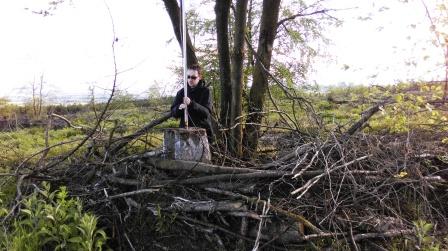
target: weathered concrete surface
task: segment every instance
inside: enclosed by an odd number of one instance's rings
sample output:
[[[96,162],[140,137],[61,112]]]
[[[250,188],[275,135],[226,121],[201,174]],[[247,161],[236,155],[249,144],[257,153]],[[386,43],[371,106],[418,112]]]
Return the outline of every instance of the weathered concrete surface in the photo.
[[[164,131],[164,138],[163,149],[168,159],[180,160],[197,161],[207,163],[211,163],[211,156],[209,148],[209,145],[205,129],[201,128],[191,127],[187,129],[183,128],[169,128]]]

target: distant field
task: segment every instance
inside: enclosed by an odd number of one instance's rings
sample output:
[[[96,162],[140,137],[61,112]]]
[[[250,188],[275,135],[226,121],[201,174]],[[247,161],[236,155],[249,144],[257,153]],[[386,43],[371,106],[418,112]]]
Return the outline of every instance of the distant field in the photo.
[[[362,112],[380,102],[386,102],[370,120],[364,128],[364,132],[387,134],[400,133],[416,129],[429,130],[448,131],[448,112],[447,105],[440,102],[443,94],[442,84],[403,84],[394,86],[383,87],[379,86],[369,87],[360,86],[341,88],[330,88],[323,93],[315,91],[301,92],[297,93],[311,103],[314,111],[304,109],[304,105],[299,102],[294,103],[274,87],[272,91],[277,97],[274,103],[268,101],[265,110],[270,112],[265,116],[264,123],[269,126],[275,126],[280,131],[287,128],[298,129],[315,133],[324,133],[334,131],[342,132],[362,117]],[[172,98],[168,98],[149,100],[134,100],[129,97],[120,97],[112,103],[111,108],[107,113],[106,119],[101,125],[98,137],[104,139],[110,136],[112,130],[114,137],[119,137],[134,132],[169,109]],[[45,125],[47,120],[47,116],[40,116],[41,125],[23,129],[17,128],[8,132],[0,132],[0,168],[7,169],[12,167],[31,154],[45,148]],[[68,118],[74,126],[91,127],[102,108],[102,104],[96,106],[94,110],[92,105],[73,104],[64,106],[53,106],[45,108]],[[62,142],[75,141],[50,149],[47,158],[56,156],[77,144],[76,140],[82,139],[86,132],[73,128],[66,127],[61,129],[54,129],[49,131],[49,146]],[[178,126],[178,121],[172,119],[160,125],[151,133],[147,135],[146,141],[137,141],[133,146],[136,150],[148,149],[160,146],[162,133],[159,129]],[[24,111],[23,107],[12,106],[8,113],[0,109],[0,115],[10,117],[15,108],[19,113]],[[53,118],[56,123],[61,124],[61,119]],[[321,126],[316,127],[316,120],[320,120]],[[25,111],[29,114],[32,109],[28,107]],[[448,142],[448,137],[439,140]]]

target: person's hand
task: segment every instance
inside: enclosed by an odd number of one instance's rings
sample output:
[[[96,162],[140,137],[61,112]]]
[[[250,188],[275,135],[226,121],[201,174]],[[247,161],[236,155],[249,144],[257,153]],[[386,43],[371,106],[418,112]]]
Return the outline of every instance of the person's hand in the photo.
[[[186,108],[188,106],[185,104],[180,104],[179,106],[179,110],[182,110]]]
[[[191,101],[192,100],[188,97],[184,97],[184,101],[183,99],[184,103],[184,104],[188,105],[186,106],[190,105]]]

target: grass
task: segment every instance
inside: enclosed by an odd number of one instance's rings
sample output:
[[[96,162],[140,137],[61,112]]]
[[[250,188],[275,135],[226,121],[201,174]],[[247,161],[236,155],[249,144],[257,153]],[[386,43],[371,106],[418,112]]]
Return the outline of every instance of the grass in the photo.
[[[0,169],[7,170],[18,164],[22,160],[36,152],[40,151],[46,148],[45,141],[45,133],[43,128],[34,127],[12,132],[4,132],[0,133],[0,156],[2,156],[0,163]],[[49,136],[49,146],[63,142],[73,141],[82,138],[82,133],[78,130],[71,128],[65,128],[63,129],[50,131]],[[48,157],[53,157],[67,151],[77,143],[74,143],[62,145],[51,149],[48,153]],[[30,161],[37,161],[36,157]]]
[[[380,111],[370,119],[366,132],[399,133],[415,129],[435,129],[448,131],[448,113],[431,105],[427,101],[440,99],[443,93],[441,86],[424,84],[401,84],[401,85],[382,87],[362,87],[333,88],[325,93],[308,92],[300,91],[300,95],[312,103],[317,114],[325,124],[324,131],[345,130],[356,121],[360,119],[362,112],[380,100],[394,100],[392,104],[382,107]],[[136,101],[129,99],[125,105],[123,100],[114,104],[112,110],[108,112],[106,121],[101,124],[101,137],[108,139],[111,130],[115,130],[113,135],[117,137],[134,132],[152,120],[158,117],[161,112],[169,109],[169,99],[164,99],[158,107],[150,106],[136,106]],[[8,170],[28,156],[45,148],[44,128],[35,127],[16,131],[0,133],[0,170]],[[285,98],[281,92],[277,91],[275,99],[280,110],[286,113],[303,129],[314,131],[315,123],[299,103],[293,109],[291,100]],[[162,128],[178,127],[178,120],[171,119],[154,128],[152,132],[145,136],[146,143],[138,140],[133,146],[135,151],[150,149],[161,145],[162,133]],[[49,134],[49,144],[53,145],[63,141],[70,141],[83,138],[84,134],[79,130],[70,128],[51,130]],[[92,126],[96,118],[95,113],[87,104],[86,107],[78,107],[79,112],[71,119],[73,124]],[[77,142],[52,148],[48,154],[48,158],[56,156],[71,149]],[[264,120],[267,124],[274,125],[280,122],[282,117],[277,113],[269,113]],[[267,98],[266,110],[276,109]],[[335,104],[335,100],[344,104]],[[38,160],[39,156],[32,160]]]
[[[430,104],[431,101],[440,100],[442,90],[436,86],[421,85],[416,89],[411,85],[401,85],[382,88],[370,87],[335,88],[321,94],[301,92],[301,95],[312,103],[317,114],[323,120],[324,129],[317,129],[316,125],[305,109],[298,104],[293,108],[290,100],[285,98],[281,93],[275,99],[279,108],[291,117],[296,119],[295,123],[303,129],[317,133],[326,133],[336,130],[345,131],[356,121],[360,119],[362,112],[381,100],[390,99],[392,103],[384,107],[370,119],[364,132],[377,134],[392,135],[418,129],[442,132],[448,132],[448,114],[444,106],[438,107]],[[35,127],[8,132],[0,132],[0,173],[10,172],[21,162],[29,156],[45,148],[45,128]],[[155,109],[149,107],[125,106],[121,108],[118,104],[114,110],[109,111],[106,119],[100,126],[101,133],[97,134],[98,139],[108,140],[110,133],[114,130],[114,136],[118,137],[132,133],[159,116],[162,111],[167,111],[169,103],[161,108]],[[138,153],[160,147],[162,143],[164,128],[178,127],[179,120],[171,119],[153,128],[151,132],[134,141],[130,146],[129,153]],[[66,128],[49,131],[49,146],[62,142],[83,139],[85,132],[72,128]],[[4,204],[14,199],[15,189],[15,180],[6,176],[0,176],[0,189],[3,193],[0,197]],[[83,125],[92,127],[96,120],[95,111],[81,109],[71,120],[76,125]],[[66,153],[78,144],[78,141],[53,148],[48,152],[47,159]],[[281,117],[278,113],[270,113],[263,121],[270,125],[280,124]],[[268,153],[274,150],[271,146],[263,146],[259,149]],[[266,110],[271,110],[275,107],[267,99]],[[33,164],[42,156],[38,155],[29,161]],[[436,139],[448,144],[448,138]],[[82,155],[84,149],[80,149],[77,154]],[[334,100],[343,102],[336,104]],[[295,117],[292,111],[296,112]]]
[[[39,127],[33,127],[14,131],[6,132],[0,132],[0,171],[4,172],[13,168],[26,158],[31,155],[46,148],[45,141],[45,128]],[[113,110],[109,112],[107,118],[101,125],[100,132],[95,136],[107,140],[112,130],[114,130],[114,137],[120,137],[134,132],[159,116],[160,113],[147,108],[140,108],[132,107],[130,108]],[[74,142],[52,148],[48,153],[47,158],[51,158],[67,152],[78,144],[77,140],[81,140],[86,135],[83,131],[78,129],[65,127],[67,128],[52,130],[49,131],[49,146],[64,142],[74,141]],[[144,136],[144,141],[137,141],[132,145],[133,151],[146,150],[160,146],[162,142],[163,134],[161,130],[165,128],[178,127],[178,120],[171,119],[155,127],[153,131]],[[77,126],[80,125],[86,128],[92,127],[96,117],[93,111],[77,113],[75,118],[72,118],[72,123]],[[35,162],[41,157],[38,155],[31,160],[31,164]]]

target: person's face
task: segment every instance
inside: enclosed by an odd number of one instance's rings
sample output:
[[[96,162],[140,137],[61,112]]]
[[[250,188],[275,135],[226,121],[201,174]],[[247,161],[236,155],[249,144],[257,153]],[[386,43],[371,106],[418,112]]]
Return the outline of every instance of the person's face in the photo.
[[[197,70],[188,69],[187,72],[187,81],[189,86],[193,88],[197,86],[201,78],[201,76],[199,75]]]

